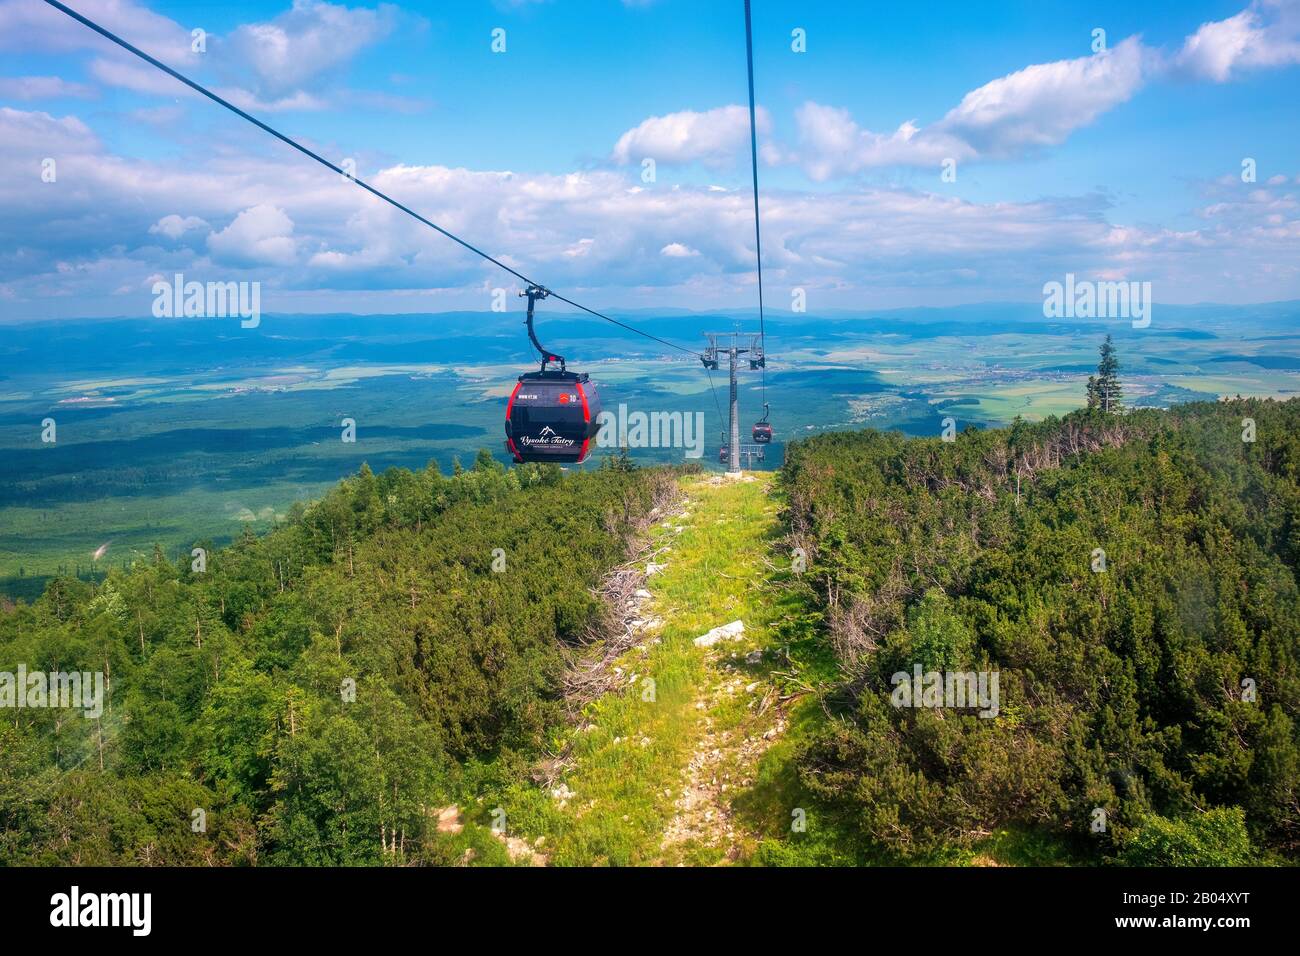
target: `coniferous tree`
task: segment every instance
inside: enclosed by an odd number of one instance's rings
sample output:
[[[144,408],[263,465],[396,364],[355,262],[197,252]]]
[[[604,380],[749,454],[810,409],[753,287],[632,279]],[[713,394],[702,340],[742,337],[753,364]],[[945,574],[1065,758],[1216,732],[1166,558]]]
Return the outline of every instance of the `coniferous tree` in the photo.
[[[1108,334],[1100,349],[1100,359],[1096,375],[1089,377],[1087,388],[1087,404],[1090,409],[1099,409],[1104,412],[1116,412],[1122,409],[1122,386],[1118,378],[1119,364],[1111,336]]]

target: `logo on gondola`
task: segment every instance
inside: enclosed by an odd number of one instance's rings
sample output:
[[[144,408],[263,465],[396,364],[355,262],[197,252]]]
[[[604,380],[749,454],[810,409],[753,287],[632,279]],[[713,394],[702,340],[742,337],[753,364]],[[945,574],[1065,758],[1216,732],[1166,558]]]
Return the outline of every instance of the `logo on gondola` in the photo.
[[[552,446],[570,446],[576,443],[574,439],[561,436],[549,425],[543,427],[536,437],[528,436],[520,436],[519,441],[525,446],[545,445]]]

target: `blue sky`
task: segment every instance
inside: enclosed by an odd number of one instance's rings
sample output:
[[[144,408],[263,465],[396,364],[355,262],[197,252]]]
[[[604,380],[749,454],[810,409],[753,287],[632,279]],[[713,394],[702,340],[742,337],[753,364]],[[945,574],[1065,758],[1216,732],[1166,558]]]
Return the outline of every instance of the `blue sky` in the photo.
[[[872,308],[1031,299],[1062,273],[1151,281],[1158,302],[1300,299],[1299,2],[808,4],[754,0],[767,279],[778,309],[801,287],[811,308]],[[534,276],[602,308],[753,306],[742,5],[738,2],[571,0],[362,5],[71,0],[70,5],[335,159],[355,158],[359,175]],[[0,0],[0,314],[9,319],[148,313],[152,279],[184,270],[189,278],[262,281],[265,311],[426,311],[488,307],[492,290],[509,282],[426,229],[398,220],[370,198],[35,0]],[[506,52],[491,51],[493,29],[505,29]],[[806,53],[791,50],[794,29],[806,31]],[[192,29],[206,30],[206,50],[192,50]],[[1255,182],[1241,181],[1244,158],[1255,160]],[[43,183],[42,161],[53,158],[58,177]],[[655,181],[642,181],[644,159],[655,160]],[[944,160],[955,160],[956,181],[941,178]]]

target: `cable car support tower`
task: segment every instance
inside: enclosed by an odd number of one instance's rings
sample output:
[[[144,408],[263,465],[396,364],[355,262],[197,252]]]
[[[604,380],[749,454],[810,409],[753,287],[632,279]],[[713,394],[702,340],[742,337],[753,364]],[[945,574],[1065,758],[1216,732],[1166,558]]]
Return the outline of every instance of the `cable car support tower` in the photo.
[[[734,332],[705,333],[709,343],[700,359],[707,370],[718,370],[720,365],[720,355],[725,354],[729,362],[729,412],[728,431],[724,437],[724,448],[729,477],[739,477],[742,454],[750,462],[765,459],[765,449],[762,444],[752,443],[741,444],[740,436],[737,370],[740,356],[747,355],[750,370],[765,369],[765,357],[762,334]],[[741,347],[741,343],[747,340],[747,347]]]
[[[723,351],[728,355],[730,383],[728,431],[720,457],[727,465],[727,474],[732,478],[740,476],[742,454],[752,466],[753,460],[764,460],[766,444],[771,442],[773,430],[768,420],[770,411],[766,393],[766,370],[765,333],[758,172],[757,139],[756,132],[751,1],[744,0],[747,69],[756,265],[759,313],[759,329],[757,334],[739,332],[705,333],[709,344],[701,358],[706,369],[711,371],[719,368],[719,356]],[[747,355],[750,370],[761,370],[764,416],[753,428],[754,444],[740,443],[737,371],[740,355]],[[741,347],[746,339],[749,347]]]

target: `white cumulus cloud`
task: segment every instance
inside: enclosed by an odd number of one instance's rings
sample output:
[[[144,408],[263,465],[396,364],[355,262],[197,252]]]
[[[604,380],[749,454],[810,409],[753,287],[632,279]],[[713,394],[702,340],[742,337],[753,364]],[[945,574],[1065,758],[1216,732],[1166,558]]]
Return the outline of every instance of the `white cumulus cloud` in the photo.
[[[1219,82],[1224,82],[1243,69],[1282,66],[1300,62],[1300,4],[1294,0],[1257,0],[1249,7],[1228,19],[1205,23],[1192,35],[1187,38],[1176,60],[1177,65],[1193,74]]]
[[[296,244],[293,237],[294,223],[282,209],[268,204],[261,204],[241,211],[226,228],[209,236],[206,244],[216,258],[235,265],[261,264],[284,265],[292,263],[296,257]]]
[[[13,317],[149,310],[146,277],[157,273],[260,280],[267,311],[307,294],[318,307],[357,311],[408,310],[414,294],[486,308],[483,289],[510,281],[496,269],[336,175],[262,150],[233,147],[196,157],[143,159],[117,155],[80,119],[0,107],[0,167],[28,173],[0,178],[0,234],[19,238],[0,258],[0,294]],[[1191,226],[1175,230],[1126,222],[1104,196],[1089,195],[1021,201],[975,201],[926,190],[857,184],[814,190],[769,187],[763,194],[764,272],[775,303],[795,287],[806,288],[820,304],[944,302],[1035,297],[1046,278],[1071,272],[1122,273],[1152,281],[1169,294],[1223,301],[1294,298],[1300,285],[1300,197],[1293,169],[1270,169],[1268,181],[1244,191],[1239,180],[1210,188]],[[686,185],[671,190],[640,188],[635,175],[606,168],[560,175],[393,164],[370,173],[369,181],[427,217],[536,279],[593,306],[662,305],[713,307],[754,300],[753,206],[749,190]],[[59,184],[40,183],[40,158],[59,155]],[[122,288],[134,289],[109,306],[107,298]]]
[[[622,134],[613,150],[612,159],[620,165],[639,163],[645,158],[652,158],[656,163],[679,164],[699,162],[712,167],[731,165],[750,139],[748,107],[729,105],[701,112],[687,110],[649,118]],[[771,121],[768,112],[761,107],[756,110],[756,129],[763,135],[771,132]]]
[[[22,101],[64,98],[93,99],[98,94],[94,88],[85,84],[65,80],[55,76],[19,76],[0,78],[0,96]]]
[[[687,258],[699,256],[699,251],[678,242],[671,242],[662,247],[660,251],[661,255],[671,258]]]
[[[1143,83],[1151,58],[1137,37],[1124,40],[1114,48],[1080,58],[1033,65],[990,82],[970,92],[937,123],[923,127],[910,120],[891,133],[879,133],[860,127],[846,110],[809,101],[795,112],[800,147],[787,157],[797,160],[814,181],[853,174],[869,168],[894,165],[937,166],[945,160],[1004,158],[1063,142],[1071,132],[1094,121],[1100,114],[1131,98]]]
[[[174,240],[190,231],[207,228],[209,224],[203,219],[196,216],[187,216],[183,217],[175,214],[170,214],[161,218],[148,230],[150,234],[158,234]]]
[[[1073,130],[1091,124],[1099,115],[1130,99],[1144,83],[1144,67],[1150,64],[1150,55],[1137,37],[1129,37],[1113,48],[1084,57],[1030,66],[971,91],[936,126],[936,132],[965,142],[980,155],[1013,155],[1029,148],[1053,145],[1063,142]]]
[[[60,11],[38,0],[0,0],[0,48],[30,53],[37,52],[64,52],[87,49],[102,53],[108,45],[104,39]],[[171,65],[193,61],[190,30],[132,0],[78,0],[69,6],[120,36],[128,37],[135,46]]]
[[[292,8],[272,20],[240,25],[223,42],[223,49],[239,60],[245,73],[254,79],[251,95],[268,102],[288,100],[324,75],[339,68],[363,49],[388,35],[396,23],[396,7],[383,3],[377,9],[355,8],[312,0],[294,0]]]
[[[882,166],[935,166],[950,158],[958,161],[1014,158],[1064,142],[1070,135],[1136,95],[1150,80],[1173,71],[1222,83],[1244,70],[1300,64],[1300,0],[1255,0],[1246,9],[1226,19],[1202,24],[1175,55],[1144,45],[1140,37],[1130,37],[1111,48],[1083,57],[1031,65],[973,89],[939,120],[924,126],[910,120],[895,130],[880,132],[860,126],[846,110],[810,101],[795,111],[798,146],[787,149],[772,147],[764,154],[769,163],[798,163],[813,180],[824,180]]]

